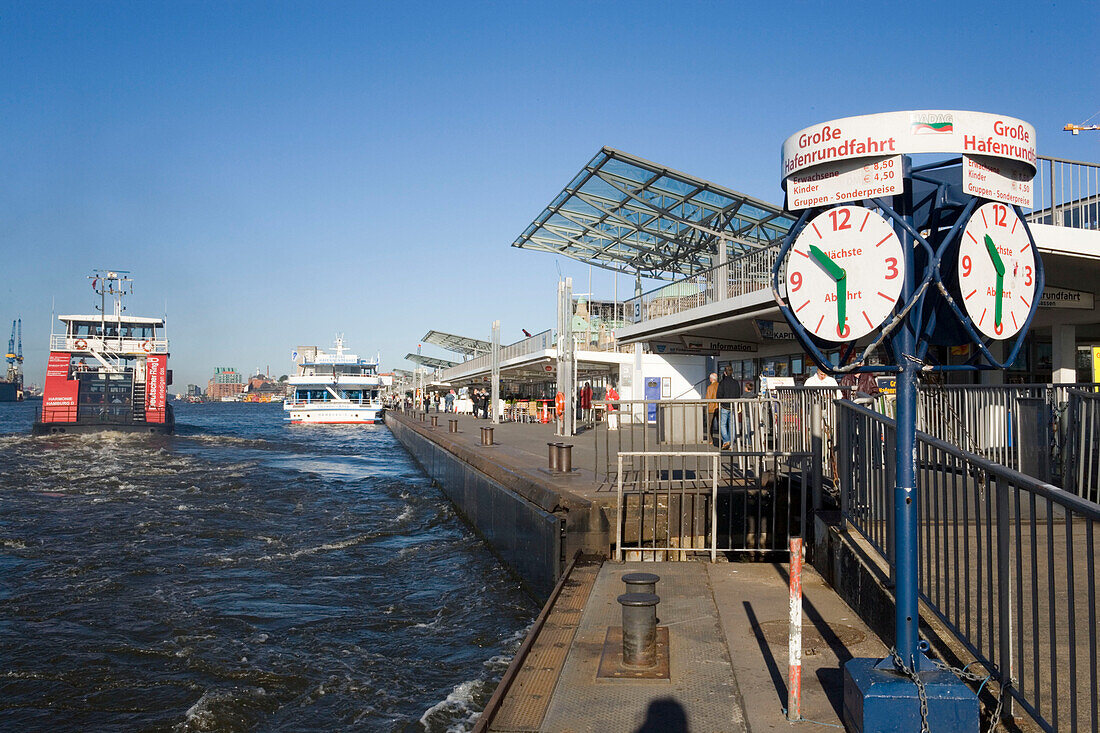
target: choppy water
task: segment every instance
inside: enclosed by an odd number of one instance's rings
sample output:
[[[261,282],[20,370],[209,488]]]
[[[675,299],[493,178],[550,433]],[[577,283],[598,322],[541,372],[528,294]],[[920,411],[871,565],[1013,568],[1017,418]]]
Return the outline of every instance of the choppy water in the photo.
[[[29,438],[32,404],[0,404],[0,730],[284,731],[331,730],[430,731],[469,730],[537,610],[383,426],[287,426],[278,406],[227,404],[177,406],[178,435],[167,437],[113,434]]]

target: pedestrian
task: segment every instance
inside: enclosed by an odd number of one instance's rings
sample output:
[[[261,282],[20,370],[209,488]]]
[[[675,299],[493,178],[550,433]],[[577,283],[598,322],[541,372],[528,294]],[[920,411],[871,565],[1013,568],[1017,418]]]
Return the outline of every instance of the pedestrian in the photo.
[[[607,415],[608,429],[613,431],[618,429],[618,418],[617,405],[612,403],[619,400],[619,395],[616,389],[614,382],[610,382],[605,394],[605,400],[607,403]]]
[[[445,404],[445,412],[450,414],[453,410],[453,408],[455,397],[455,392],[452,388],[445,396],[444,400]]]
[[[582,390],[581,399],[581,406],[583,418],[586,424],[592,424],[592,408],[593,390],[590,382],[586,382]]]
[[[718,414],[719,406],[717,402],[708,402],[704,407],[704,431],[709,435],[702,442],[710,442],[714,434],[718,432]],[[718,381],[718,376],[716,372],[709,373],[709,380],[705,394],[705,399],[714,401],[717,397]]]
[[[738,437],[737,418],[735,412],[735,404],[731,402],[720,403],[719,414],[719,425],[722,450],[729,450]],[[732,368],[727,365],[723,371],[723,376],[717,385],[716,396],[718,400],[734,400],[741,397],[742,391],[740,383],[732,378]]]

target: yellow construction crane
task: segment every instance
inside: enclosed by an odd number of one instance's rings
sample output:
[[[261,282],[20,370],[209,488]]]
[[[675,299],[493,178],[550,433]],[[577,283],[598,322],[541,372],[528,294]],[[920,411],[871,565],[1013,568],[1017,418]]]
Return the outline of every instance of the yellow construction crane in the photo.
[[[1064,126],[1064,131],[1070,131],[1073,135],[1077,135],[1081,131],[1100,131],[1100,125],[1078,125],[1070,123]]]

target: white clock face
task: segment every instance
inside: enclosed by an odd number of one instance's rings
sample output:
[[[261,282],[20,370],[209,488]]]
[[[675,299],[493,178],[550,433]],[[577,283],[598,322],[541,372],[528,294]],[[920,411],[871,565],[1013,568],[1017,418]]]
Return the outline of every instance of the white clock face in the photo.
[[[1036,271],[1034,249],[1013,208],[1003,203],[990,202],[983,205],[974,212],[966,226],[959,245],[958,274],[963,305],[978,331],[994,339],[1006,339],[1018,333],[1023,326],[1034,300]]]
[[[796,317],[806,329],[821,339],[833,342],[853,341],[870,333],[890,315],[901,293],[906,262],[900,240],[887,220],[872,210],[857,206],[841,206],[823,212],[810,221],[797,238],[787,259],[785,279],[789,304]]]

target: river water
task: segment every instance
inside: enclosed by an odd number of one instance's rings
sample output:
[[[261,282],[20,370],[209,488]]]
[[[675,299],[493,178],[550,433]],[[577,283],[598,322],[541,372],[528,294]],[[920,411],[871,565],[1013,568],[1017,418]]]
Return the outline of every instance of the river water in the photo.
[[[176,436],[95,435],[29,438],[34,404],[0,404],[0,730],[101,731],[458,731],[469,730],[538,610],[384,426],[288,426],[280,406],[235,404],[178,405]]]

